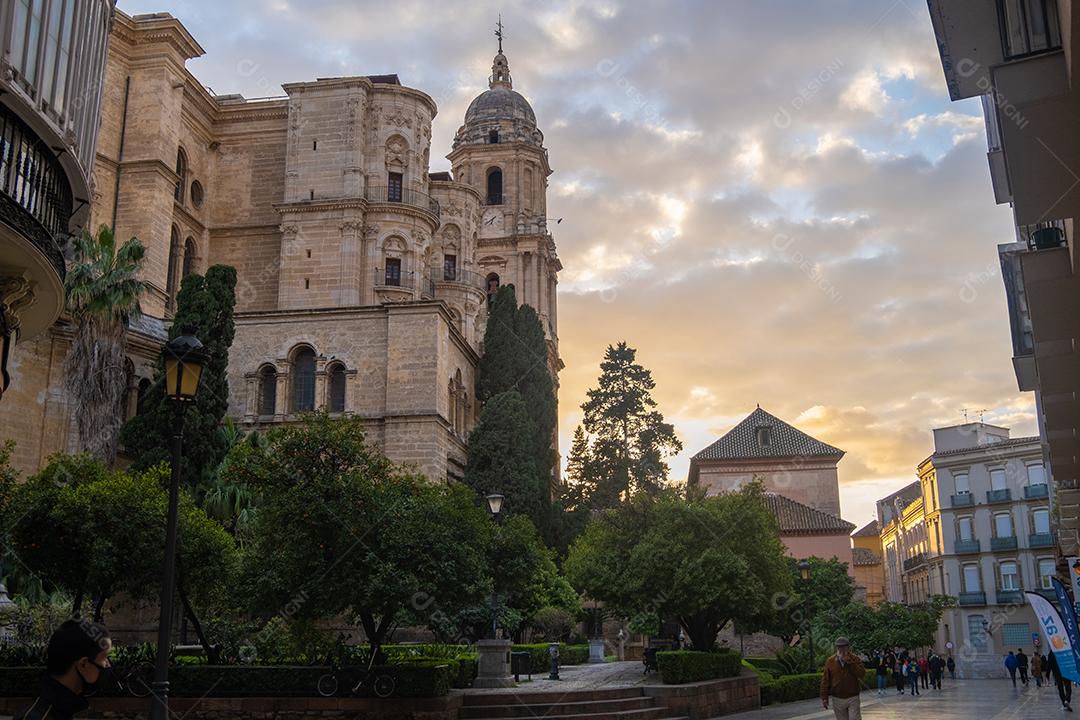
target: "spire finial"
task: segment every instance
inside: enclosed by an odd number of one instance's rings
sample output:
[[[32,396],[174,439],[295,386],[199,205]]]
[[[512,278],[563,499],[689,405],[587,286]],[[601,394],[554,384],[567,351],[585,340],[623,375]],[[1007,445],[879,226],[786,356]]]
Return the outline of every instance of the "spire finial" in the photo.
[[[492,69],[492,74],[489,79],[489,88],[493,89],[498,87],[508,89],[512,89],[512,82],[509,70],[508,62],[503,52],[502,42],[505,36],[500,13],[496,28],[495,35],[498,39],[499,46],[497,54],[494,59]]]
[[[502,42],[504,36],[503,31],[503,25],[501,21],[501,12],[498,17],[498,21],[496,27],[495,35],[498,39],[498,52],[503,53]]]

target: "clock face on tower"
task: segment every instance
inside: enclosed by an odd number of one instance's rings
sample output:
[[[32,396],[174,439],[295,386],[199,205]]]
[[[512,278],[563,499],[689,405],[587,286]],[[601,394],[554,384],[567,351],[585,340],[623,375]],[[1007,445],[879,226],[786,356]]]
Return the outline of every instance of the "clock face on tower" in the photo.
[[[481,234],[489,236],[497,234],[503,230],[502,213],[498,208],[490,208],[483,213],[481,224]]]

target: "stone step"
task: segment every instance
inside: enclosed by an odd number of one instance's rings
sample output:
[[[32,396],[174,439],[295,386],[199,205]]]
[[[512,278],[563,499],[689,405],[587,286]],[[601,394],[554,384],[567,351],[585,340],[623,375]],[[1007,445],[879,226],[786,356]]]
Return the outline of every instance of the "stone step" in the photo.
[[[559,716],[571,716],[590,715],[594,713],[655,708],[654,698],[642,696],[604,700],[592,700],[588,701],[570,700],[554,703],[536,703],[526,696],[514,704],[496,705],[466,705],[461,708],[459,716],[462,720],[471,720],[498,717],[503,718],[525,718]]]
[[[532,716],[549,720],[581,720],[585,718],[592,720],[663,720],[668,712],[666,708],[653,706],[647,708],[617,711],[591,711],[584,709],[574,714],[549,715],[538,713]],[[485,720],[517,720],[522,716],[505,717],[492,715],[485,717]]]
[[[642,697],[641,688],[617,688],[586,690],[529,692],[523,689],[516,692],[466,693],[463,700],[464,706],[521,704],[525,705],[536,704],[536,705],[623,699],[627,698]]]

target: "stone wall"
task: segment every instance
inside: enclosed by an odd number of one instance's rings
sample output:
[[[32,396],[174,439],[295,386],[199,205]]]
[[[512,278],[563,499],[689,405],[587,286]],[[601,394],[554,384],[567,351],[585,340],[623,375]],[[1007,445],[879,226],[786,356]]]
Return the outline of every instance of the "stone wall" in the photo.
[[[678,685],[651,685],[642,687],[643,695],[656,699],[657,704],[664,707],[668,716],[686,717],[692,720],[701,720],[760,708],[760,688],[757,674],[745,669],[740,676]]]

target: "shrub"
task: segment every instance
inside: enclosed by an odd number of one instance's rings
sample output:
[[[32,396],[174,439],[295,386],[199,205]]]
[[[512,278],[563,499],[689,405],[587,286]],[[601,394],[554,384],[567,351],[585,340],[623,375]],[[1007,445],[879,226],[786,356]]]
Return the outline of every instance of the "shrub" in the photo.
[[[737,676],[741,671],[742,660],[738,653],[728,650],[720,650],[712,652],[705,652],[687,650],[663,651],[656,654],[663,684],[681,684],[698,681]]]
[[[821,676],[818,672],[810,674],[787,675],[768,680],[764,677],[760,678],[761,704],[764,705],[788,702],[818,697],[820,688]]]
[[[43,674],[46,669],[42,666],[26,666],[22,667],[0,667],[0,697],[28,697],[36,694]]]
[[[790,674],[782,663],[773,657],[752,657],[746,659],[757,669],[773,676],[777,676],[786,674]]]
[[[574,617],[568,610],[558,607],[549,606],[539,609],[534,615],[531,626],[540,633],[544,639],[551,641],[564,641],[569,635],[574,623]]]

